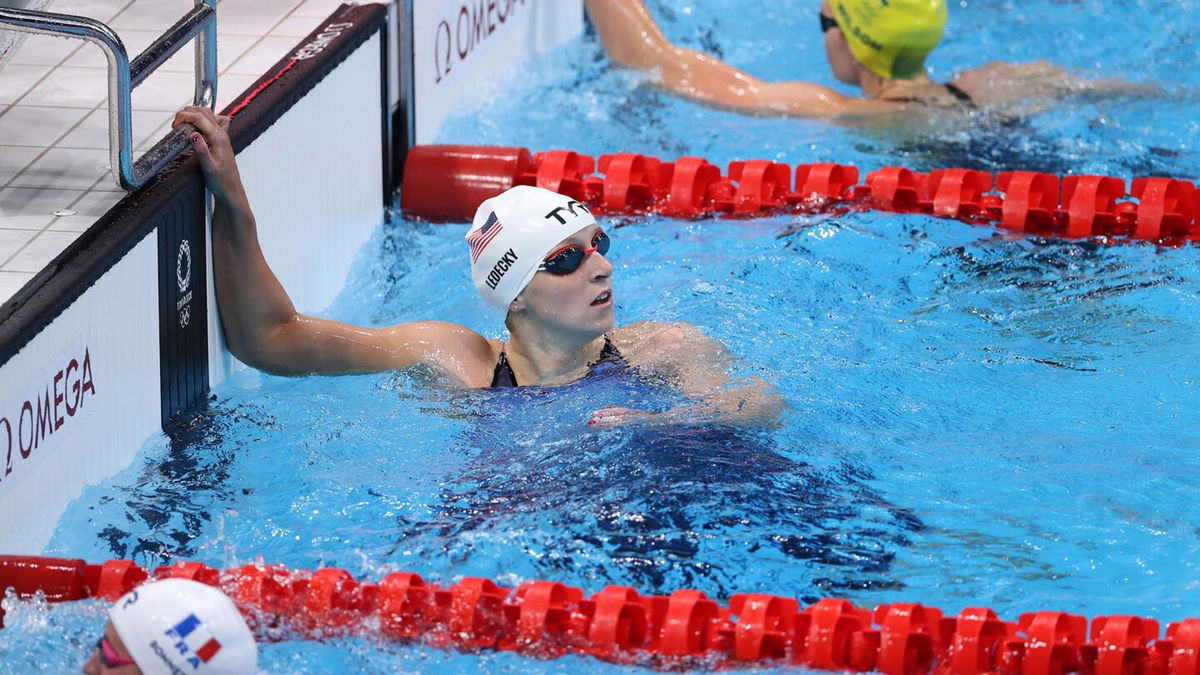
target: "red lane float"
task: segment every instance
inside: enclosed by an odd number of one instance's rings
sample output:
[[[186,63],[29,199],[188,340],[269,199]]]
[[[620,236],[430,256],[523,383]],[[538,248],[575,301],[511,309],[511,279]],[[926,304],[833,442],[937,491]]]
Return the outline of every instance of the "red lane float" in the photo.
[[[1139,200],[1136,214],[1134,236],[1139,239],[1186,238],[1190,228],[1200,216],[1200,193],[1191,182],[1166,178],[1134,178],[1132,185],[1132,195]]]
[[[1001,207],[1000,226],[1014,231],[1035,234],[1057,234],[1057,211],[1060,193],[1060,182],[1058,177],[1049,174],[1030,172],[1005,172],[998,175],[996,181],[997,188],[1005,194]]]
[[[595,213],[615,216],[653,214],[683,218],[711,216],[749,217],[789,210],[808,213],[850,208],[925,214],[984,224],[1033,235],[1071,238],[1122,237],[1168,244],[1200,240],[1200,192],[1192,182],[1167,178],[1133,178],[1127,195],[1125,179],[1108,176],[1083,175],[1060,177],[1036,172],[1004,172],[994,177],[983,171],[955,168],[938,169],[925,174],[894,166],[869,171],[860,185],[858,167],[829,163],[801,164],[794,169],[783,163],[757,159],[731,162],[722,176],[720,168],[699,157],[684,157],[672,162],[634,153],[603,154],[597,163],[592,157],[567,150],[555,150],[531,155],[525,148],[458,146],[413,147],[406,160],[401,205],[407,215],[435,221],[469,220],[480,202],[515,185],[535,185],[559,192],[586,203]]]
[[[666,197],[656,204],[659,213],[670,217],[693,218],[707,212],[712,199],[712,189],[721,179],[721,173],[719,168],[698,157],[683,157],[672,163],[664,163],[665,175],[660,187],[666,187]]]
[[[656,189],[661,183],[660,169],[662,164],[658,159],[629,153],[623,153],[612,155],[601,155],[599,162],[599,169],[604,175],[603,182],[593,179],[591,183],[599,193],[602,206],[607,211],[619,212],[625,210],[637,211],[646,208],[657,199]]]
[[[859,175],[858,169],[852,166],[829,163],[817,163],[796,166],[795,191],[793,195],[793,203],[815,206],[847,200],[849,191],[858,183]]]
[[[1003,621],[988,608],[966,608],[956,617],[946,617],[936,608],[914,603],[892,603],[868,611],[843,600],[827,598],[803,609],[795,598],[758,593],[733,595],[727,608],[697,590],[680,589],[667,596],[644,596],[629,587],[610,586],[587,598],[581,589],[550,581],[530,581],[511,591],[486,578],[468,577],[446,588],[426,582],[417,573],[393,572],[376,584],[360,582],[344,569],[290,570],[278,565],[252,564],[221,571],[200,563],[183,562],[148,573],[130,561],[112,560],[93,566],[79,560],[24,556],[0,556],[0,586],[26,598],[39,593],[53,603],[94,597],[113,600],[150,578],[187,578],[218,587],[234,599],[258,632],[284,627],[310,638],[376,631],[389,638],[467,650],[497,649],[548,659],[570,653],[661,668],[684,666],[718,669],[764,663],[834,671],[877,672],[893,675],[955,674],[970,675],[1200,675],[1200,617],[1169,624],[1163,637],[1157,620],[1133,616],[1099,616],[1091,620],[1063,612],[1046,611],[1022,614],[1016,623]]]
[[[787,165],[763,160],[733,161],[728,168],[729,180],[735,182],[736,186],[733,199],[716,201],[715,206],[720,210],[742,216],[755,215],[776,210],[784,206],[786,196],[791,188],[791,169]]]
[[[402,198],[402,208],[433,220],[471,219],[475,210],[464,213],[462,204],[477,204],[513,186],[519,178],[524,179],[535,171],[534,161],[528,150],[517,148],[474,146],[418,146],[410,149],[403,178],[405,189]],[[555,184],[554,189],[563,187]]]
[[[965,219],[975,218],[983,214],[989,204],[984,194],[992,189],[993,183],[992,176],[982,171],[959,169],[943,169],[929,172],[929,187],[930,199],[927,207],[932,215],[946,217]]]
[[[1103,176],[1083,175],[1065,177],[1062,182],[1062,205],[1061,214],[1066,220],[1064,235],[1073,238],[1079,238],[1114,233],[1118,223],[1117,200],[1126,193],[1124,181],[1118,178]]]

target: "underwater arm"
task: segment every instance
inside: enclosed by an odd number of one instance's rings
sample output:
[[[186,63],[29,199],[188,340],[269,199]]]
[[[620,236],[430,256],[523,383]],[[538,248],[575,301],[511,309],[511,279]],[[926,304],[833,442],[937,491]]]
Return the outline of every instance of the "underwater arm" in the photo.
[[[240,361],[259,369],[282,375],[363,373],[402,368],[423,360],[437,360],[437,355],[457,352],[464,345],[486,349],[486,340],[461,326],[434,322],[411,323],[383,329],[362,328],[336,321],[308,316],[297,312],[286,291],[269,266],[259,244],[254,216],[250,207],[227,131],[229,119],[219,117],[206,108],[188,107],[176,115],[174,126],[190,123],[199,131],[191,139],[208,188],[214,197],[212,236],[214,283],[227,346]],[[482,346],[472,343],[473,338],[483,342]]]
[[[652,73],[661,86],[680,96],[703,104],[749,114],[806,117],[835,117],[848,114],[858,115],[894,111],[899,107],[896,103],[847,97],[830,88],[808,82],[796,81],[772,83],[764,81],[708,54],[674,45],[666,38],[641,0],[585,0],[588,12],[609,58],[617,65]]]
[[[750,384],[738,387],[728,387],[720,391],[710,391],[696,398],[695,402],[660,413],[620,407],[608,407],[594,411],[587,424],[601,426],[615,426],[631,424],[722,424],[751,427],[770,427],[778,425],[778,417],[784,407],[780,398],[761,379],[755,378]]]

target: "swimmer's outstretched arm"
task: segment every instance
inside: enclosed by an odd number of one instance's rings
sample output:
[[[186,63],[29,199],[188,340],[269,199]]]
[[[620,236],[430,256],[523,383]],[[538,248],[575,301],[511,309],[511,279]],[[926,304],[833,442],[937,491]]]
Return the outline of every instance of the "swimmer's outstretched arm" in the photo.
[[[754,378],[742,384],[734,384],[720,364],[730,359],[727,350],[690,324],[646,322],[625,327],[624,331],[645,336],[635,338],[636,347],[629,359],[630,363],[647,374],[658,376],[691,399],[689,403],[661,413],[614,407],[601,409],[594,413],[588,423],[600,426],[631,424],[700,424],[715,423],[742,426],[774,426],[786,406],[776,392],[760,379]]]
[[[586,7],[608,56],[616,65],[651,72],[663,87],[683,97],[705,104],[749,114],[831,118],[846,115],[858,116],[894,112],[903,107],[896,103],[843,96],[833,89],[812,83],[797,81],[772,83],[763,81],[710,55],[674,45],[666,38],[641,0],[586,0]]]
[[[1125,97],[1130,96],[1164,96],[1168,92],[1158,84],[1131,82],[1120,78],[1094,80],[1081,77],[1058,65],[1045,61],[1015,63],[992,61],[981,66],[960,72],[951,79],[954,84],[968,93],[976,104],[982,106],[995,106],[1013,103],[1041,100],[1044,104],[1028,106],[1026,111],[1031,112],[1047,105],[1049,101],[1067,96]]]
[[[284,288],[268,265],[259,244],[255,220],[241,180],[227,130],[230,121],[205,108],[189,107],[175,115],[174,127],[190,122],[198,131],[191,139],[208,187],[214,197],[213,228],[214,281],[225,337],[230,351],[243,362],[261,370],[283,375],[363,373],[397,369],[420,363],[432,364],[449,376],[471,386],[482,370],[479,364],[493,358],[485,338],[459,325],[439,322],[414,322],[376,330],[298,313]]]

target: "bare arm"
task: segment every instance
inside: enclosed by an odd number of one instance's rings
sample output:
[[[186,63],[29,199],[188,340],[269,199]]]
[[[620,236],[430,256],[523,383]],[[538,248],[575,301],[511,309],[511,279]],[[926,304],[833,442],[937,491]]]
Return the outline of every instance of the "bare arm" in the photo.
[[[487,360],[491,348],[483,337],[463,327],[442,322],[418,322],[377,329],[365,328],[299,313],[265,259],[258,241],[256,225],[238,170],[226,129],[229,118],[219,118],[206,108],[187,108],[176,115],[175,126],[190,122],[199,131],[191,138],[209,189],[214,196],[213,227],[214,284],[227,343],[232,353],[248,365],[277,374],[348,374],[397,369],[423,362],[435,365],[470,386],[477,386],[476,359]]]
[[[653,413],[625,408],[607,408],[596,411],[589,423],[604,425],[635,423],[695,424],[718,423],[746,426],[768,426],[776,424],[779,415],[785,407],[780,397],[761,379],[753,378],[743,383],[733,383],[720,364],[730,357],[726,349],[706,336],[694,326],[684,323],[661,324],[648,322],[627,327],[630,332],[642,333],[629,360],[632,365],[660,376],[692,401],[663,413]]]
[[[994,61],[978,67],[960,72],[952,79],[953,83],[968,93],[977,104],[987,106],[1001,105],[1034,99],[1055,99],[1073,95],[1109,97],[1135,96],[1161,96],[1167,93],[1160,85],[1132,82],[1122,79],[1088,80],[1073,74],[1062,67],[1045,61],[1018,63]]]
[[[827,87],[808,82],[766,82],[707,54],[674,45],[668,41],[641,0],[586,0],[587,10],[610,59],[618,65],[652,73],[661,86],[683,97],[705,104],[751,114],[815,117],[834,117],[846,114],[865,114],[894,111],[901,107],[897,103],[847,97]]]

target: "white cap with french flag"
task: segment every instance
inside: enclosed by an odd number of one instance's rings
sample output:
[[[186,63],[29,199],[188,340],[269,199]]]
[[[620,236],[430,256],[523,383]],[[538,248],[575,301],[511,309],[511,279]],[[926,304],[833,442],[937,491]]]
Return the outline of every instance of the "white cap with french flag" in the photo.
[[[475,214],[472,227],[465,236],[469,249],[473,284],[479,293],[495,308],[506,314],[510,304],[533,278],[544,258],[561,242],[581,230],[596,223],[586,204],[543,188],[528,186],[516,186],[481,203]]]
[[[142,584],[120,598],[109,611],[109,619],[140,670],[148,675],[184,672],[202,675],[229,675],[255,672],[257,668],[257,645],[244,619],[231,600],[218,589],[199,582],[183,579],[166,579]]]

